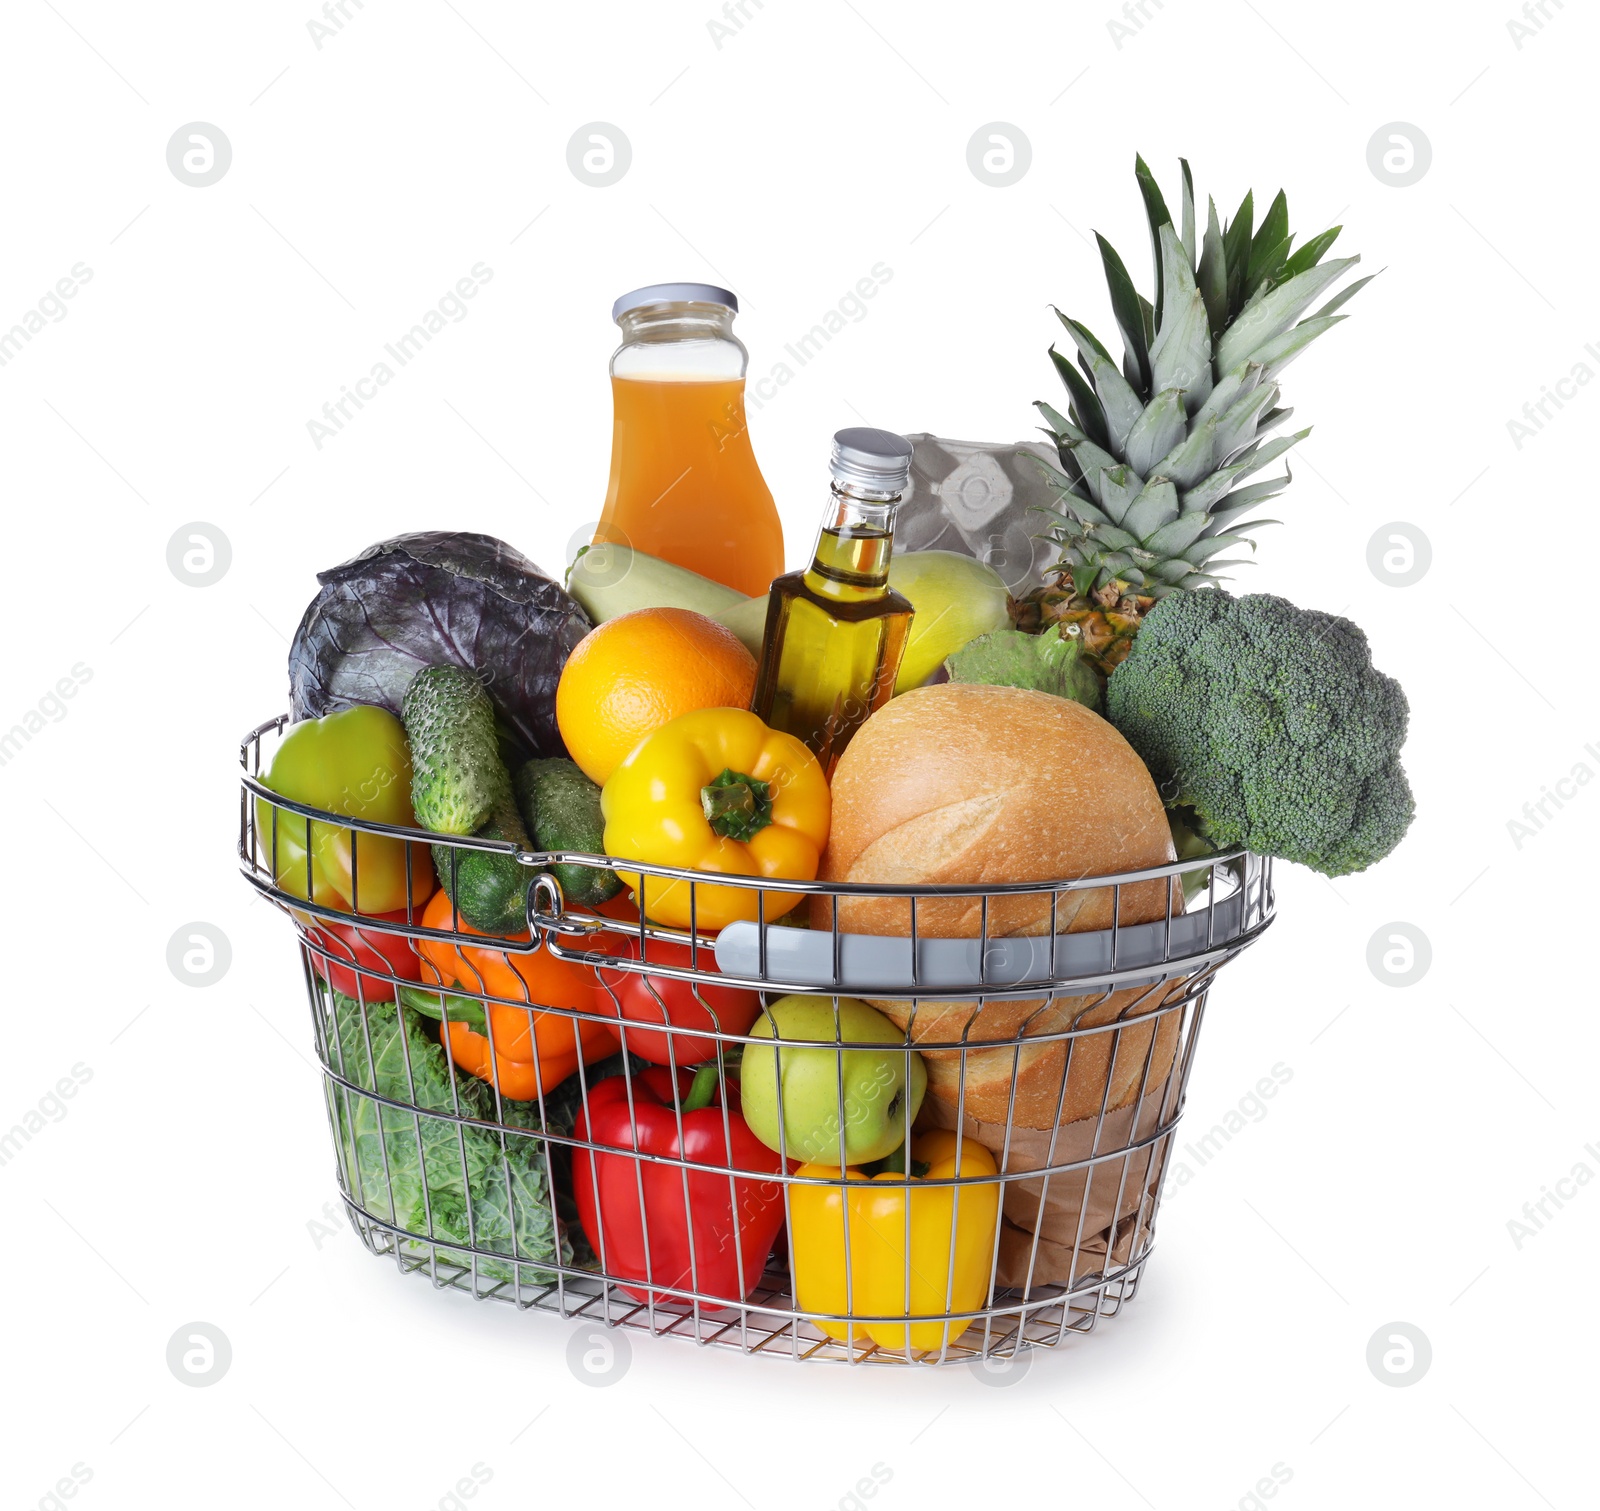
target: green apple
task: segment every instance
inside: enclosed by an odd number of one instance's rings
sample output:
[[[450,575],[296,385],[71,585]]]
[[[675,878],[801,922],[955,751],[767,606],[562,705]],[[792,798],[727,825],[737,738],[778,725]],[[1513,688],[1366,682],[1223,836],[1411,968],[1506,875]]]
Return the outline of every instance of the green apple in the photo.
[[[926,1087],[926,1071],[921,1055],[911,1049],[849,1048],[853,1044],[903,1044],[905,1033],[865,1001],[847,997],[790,994],[772,1003],[750,1029],[751,1037],[841,1042],[841,1048],[746,1045],[741,1066],[742,1112],[749,1127],[764,1143],[796,1160],[834,1166],[839,1162],[841,1120],[843,1125],[845,1164],[854,1166],[883,1158],[900,1146],[921,1105]],[[783,1139],[779,1133],[779,1078],[781,1073]]]

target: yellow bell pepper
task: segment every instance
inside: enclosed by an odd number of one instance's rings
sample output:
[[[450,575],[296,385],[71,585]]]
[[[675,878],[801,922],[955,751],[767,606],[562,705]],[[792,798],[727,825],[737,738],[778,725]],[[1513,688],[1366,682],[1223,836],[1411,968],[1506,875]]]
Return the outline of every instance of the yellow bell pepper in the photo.
[[[829,829],[830,797],[825,775],[814,755],[794,736],[768,728],[756,715],[742,709],[718,708],[693,711],[669,722],[640,742],[609,777],[602,790],[605,850],[613,858],[724,874],[814,880]],[[758,890],[695,883],[693,921],[698,930],[714,931],[736,920],[758,918]],[[644,876],[642,910],[652,920],[674,928],[691,924],[690,883]],[[801,901],[799,893],[766,893],[765,918],[772,922]],[[617,873],[639,901],[642,875],[618,866]]]
[[[848,1181],[862,1183],[848,1193],[849,1251],[846,1268],[844,1186],[793,1184],[790,1189],[791,1260],[798,1308],[804,1312],[876,1317],[939,1315],[980,1309],[987,1300],[1000,1202],[1000,1182],[959,1186],[918,1186],[916,1179],[986,1176],[998,1173],[993,1153],[970,1137],[961,1141],[958,1173],[956,1132],[939,1129],[914,1136],[910,1150],[917,1174],[909,1187],[901,1174],[881,1174],[870,1179],[854,1166],[844,1171]],[[914,1351],[935,1351],[967,1330],[967,1322],[855,1322],[853,1326],[817,1317],[814,1324],[835,1339],[871,1340],[886,1350],[904,1351],[908,1342]],[[807,1164],[796,1175],[838,1179],[837,1168]],[[908,1250],[907,1200],[910,1204]]]

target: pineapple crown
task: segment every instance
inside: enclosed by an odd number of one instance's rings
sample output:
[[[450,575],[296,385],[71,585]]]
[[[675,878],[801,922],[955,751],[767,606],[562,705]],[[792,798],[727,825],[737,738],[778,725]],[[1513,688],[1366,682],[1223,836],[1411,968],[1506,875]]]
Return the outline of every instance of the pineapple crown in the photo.
[[[1190,165],[1182,159],[1181,225],[1175,225],[1159,187],[1141,156],[1136,158],[1136,174],[1150,226],[1155,284],[1154,304],[1138,294],[1119,254],[1096,232],[1114,315],[1125,347],[1121,368],[1087,327],[1055,310],[1077,350],[1077,366],[1053,346],[1049,353],[1069,395],[1068,415],[1038,401],[1061,465],[1039,464],[1059,496],[1055,522],[1044,534],[1063,548],[1055,570],[1070,577],[1075,594],[1113,600],[1122,593],[1149,598],[1218,583],[1221,570],[1246,563],[1214,558],[1230,546],[1255,543],[1246,532],[1278,521],[1239,518],[1287,487],[1291,474],[1236,487],[1294,446],[1309,430],[1263,439],[1293,412],[1276,406],[1281,371],[1318,336],[1346,317],[1334,313],[1371,279],[1352,282],[1307,318],[1301,318],[1322,293],[1360,260],[1358,256],[1321,261],[1341,231],[1337,225],[1292,250],[1286,195],[1279,191],[1257,229],[1250,191],[1224,227],[1211,200],[1199,243]]]

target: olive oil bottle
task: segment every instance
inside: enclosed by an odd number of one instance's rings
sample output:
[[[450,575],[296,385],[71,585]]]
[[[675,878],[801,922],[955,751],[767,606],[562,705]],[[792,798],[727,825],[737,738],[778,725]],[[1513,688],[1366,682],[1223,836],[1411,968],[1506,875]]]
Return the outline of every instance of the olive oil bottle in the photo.
[[[777,578],[772,584],[753,710],[768,725],[794,735],[811,749],[829,775],[855,731],[892,695],[913,612],[911,603],[888,586],[895,512],[908,481],[912,447],[902,436],[874,428],[853,428],[839,431],[833,439],[831,496],[809,568]]]

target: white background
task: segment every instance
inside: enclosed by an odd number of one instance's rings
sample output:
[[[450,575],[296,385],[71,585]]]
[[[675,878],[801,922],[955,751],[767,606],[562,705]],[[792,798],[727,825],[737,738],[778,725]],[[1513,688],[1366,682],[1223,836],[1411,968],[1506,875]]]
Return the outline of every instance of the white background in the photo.
[[[7,564],[0,727],[9,727],[80,662],[93,676],[1,772],[11,927],[0,1129],[24,1118],[77,1063],[92,1077],[0,1170],[5,1291],[4,1504],[32,1508],[80,1464],[79,1507],[437,1507],[475,1463],[493,1473],[472,1506],[662,1504],[832,1508],[879,1462],[893,1474],[873,1505],[1080,1501],[1101,1507],[1246,1507],[1256,1481],[1287,1467],[1275,1507],[1592,1505],[1595,1182],[1517,1247],[1506,1224],[1581,1161],[1599,1174],[1591,856],[1600,789],[1590,784],[1518,848],[1506,824],[1580,761],[1600,772],[1593,642],[1594,386],[1517,448],[1506,425],[1600,341],[1594,286],[1592,17],[1570,4],[1514,39],[1510,4],[1304,6],[1169,0],[1113,41],[1111,3],[937,9],[896,0],[768,0],[716,46],[710,2],[532,8],[487,0],[371,0],[317,47],[311,2],[240,5],[21,0],[6,8],[0,328],[18,319],[80,261],[94,276],[0,372]],[[1411,696],[1415,829],[1381,869],[1335,883],[1282,867],[1278,926],[1222,979],[1206,1021],[1184,1132],[1197,1137],[1281,1063],[1288,1085],[1167,1207],[1146,1286],[1126,1314],[996,1390],[968,1373],[793,1367],[640,1338],[620,1383],[586,1390],[564,1363],[572,1325],[438,1293],[366,1256],[342,1220],[320,1231],[335,1182],[291,930],[234,876],[237,735],[286,706],[285,647],[321,569],[405,529],[483,529],[554,569],[602,497],[609,448],[610,299],[644,281],[705,277],[735,287],[756,374],[881,261],[894,273],[867,311],[752,420],[796,559],[814,528],[830,431],[851,422],[997,441],[1028,435],[1034,398],[1054,398],[1051,301],[1114,336],[1089,231],[1104,230],[1147,284],[1146,234],[1131,169],[1139,149],[1174,196],[1180,153],[1223,212],[1284,185],[1303,237],[1339,218],[1365,270],[1386,269],[1286,380],[1306,441],[1248,584],[1356,617]],[[495,274],[469,311],[320,451],[306,425],[478,261]],[[228,1335],[233,1366],[209,1389],[182,1386],[164,1363],[168,1337],[198,1319]],[[1367,569],[1368,538],[1395,520],[1427,534],[1433,567],[1415,587],[1390,588]],[[620,183],[595,189],[567,169],[567,139],[593,120],[622,128],[634,157]],[[968,171],[967,140],[988,121],[1012,122],[1032,143],[1029,173],[1000,190]],[[167,939],[195,919],[228,935],[232,969],[203,991],[168,972]],[[227,536],[232,567],[215,587],[189,587],[167,568],[168,538],[198,520]],[[200,190],[168,171],[166,142],[196,120],[232,141],[229,173]],[[1403,1389],[1367,1369],[1368,1338],[1394,1320],[1426,1333],[1432,1369]],[[1368,970],[1368,939],[1400,920],[1432,942],[1427,976],[1398,990]],[[1427,175],[1398,189],[1368,169],[1368,139],[1399,120],[1432,142]]]

